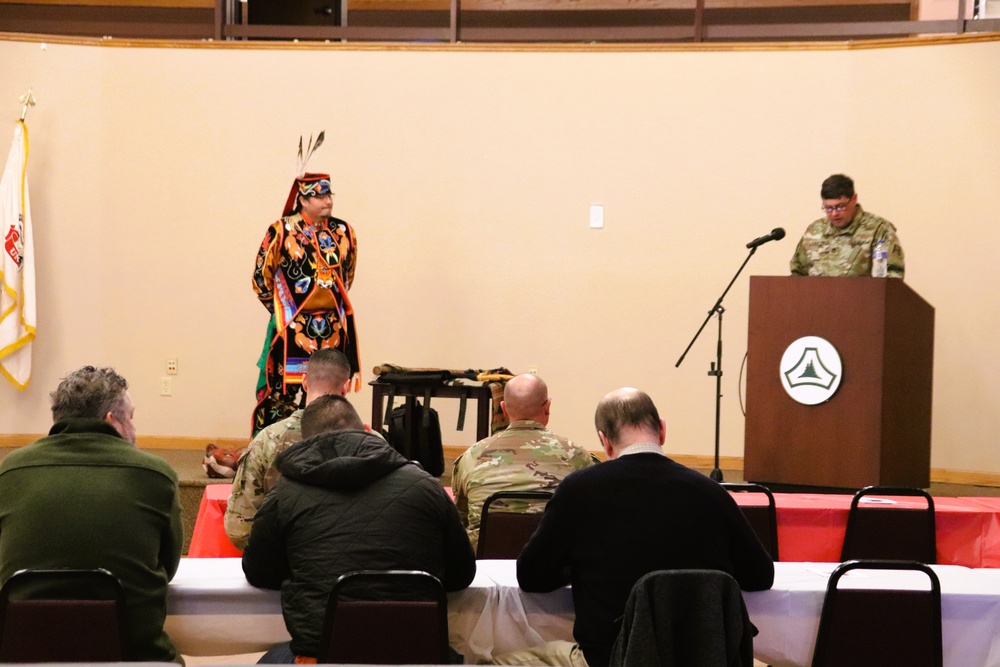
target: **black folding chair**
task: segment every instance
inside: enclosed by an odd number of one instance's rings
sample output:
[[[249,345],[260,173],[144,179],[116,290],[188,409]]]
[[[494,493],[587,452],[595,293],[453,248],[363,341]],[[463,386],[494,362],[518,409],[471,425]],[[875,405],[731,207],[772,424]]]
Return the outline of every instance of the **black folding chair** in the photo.
[[[626,604],[621,628],[612,650],[610,667],[646,667],[650,665],[676,665],[688,667],[714,665],[738,665],[749,667],[753,665],[753,637],[755,630],[749,618],[739,585],[729,574],[718,570],[656,570],[641,577],[633,587]]]
[[[477,547],[477,559],[516,559],[542,519],[543,513],[514,512],[491,509],[494,503],[510,500],[518,500],[545,505],[554,493],[547,491],[504,491],[491,494],[484,503],[482,509]]]
[[[841,564],[834,571],[829,580],[822,610],[812,667],[884,667],[888,665],[905,665],[909,667],[943,667],[940,584],[937,576],[927,565],[912,561],[856,560]],[[860,569],[916,571],[926,575],[929,585],[927,590],[876,589],[838,586],[842,577],[851,571]]]
[[[118,579],[108,570],[27,570],[16,571],[0,588],[0,662],[10,663],[57,662],[119,662],[128,660],[126,648],[127,626],[124,589]]]
[[[777,521],[775,500],[771,491],[763,485],[754,483],[729,483],[721,482],[722,486],[732,493],[753,493],[762,494],[766,497],[767,503],[750,505],[741,504],[740,508],[762,544],[775,562],[779,560]]]
[[[439,580],[427,572],[398,570],[365,570],[348,573],[338,578],[330,594],[317,660],[320,664],[448,664],[450,660],[446,594]]]
[[[936,563],[936,530],[934,500],[925,490],[907,487],[869,486],[858,491],[852,500],[841,555],[841,561],[856,559],[885,559],[910,560],[930,564]],[[927,507],[920,509],[902,508],[889,504],[879,504],[864,502],[862,498],[875,496],[896,496],[917,497],[925,499]]]

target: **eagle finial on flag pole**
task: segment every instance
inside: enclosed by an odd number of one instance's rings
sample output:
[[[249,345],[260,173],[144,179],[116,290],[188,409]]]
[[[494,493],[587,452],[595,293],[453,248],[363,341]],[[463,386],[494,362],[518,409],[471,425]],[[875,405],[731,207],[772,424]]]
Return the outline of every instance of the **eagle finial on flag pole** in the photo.
[[[27,112],[29,106],[35,106],[36,102],[33,96],[33,89],[29,88],[27,93],[19,97],[19,101],[22,105],[22,112],[19,121],[24,122]]]

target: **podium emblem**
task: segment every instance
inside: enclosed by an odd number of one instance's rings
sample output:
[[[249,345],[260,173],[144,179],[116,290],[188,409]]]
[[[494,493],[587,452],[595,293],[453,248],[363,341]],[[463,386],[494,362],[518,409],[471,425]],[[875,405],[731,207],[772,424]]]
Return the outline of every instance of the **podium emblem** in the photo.
[[[842,375],[842,362],[839,354],[832,344],[820,337],[808,336],[799,339],[790,344],[783,354],[780,365],[780,376],[783,387],[794,401],[807,405],[815,405],[827,401],[838,390]]]

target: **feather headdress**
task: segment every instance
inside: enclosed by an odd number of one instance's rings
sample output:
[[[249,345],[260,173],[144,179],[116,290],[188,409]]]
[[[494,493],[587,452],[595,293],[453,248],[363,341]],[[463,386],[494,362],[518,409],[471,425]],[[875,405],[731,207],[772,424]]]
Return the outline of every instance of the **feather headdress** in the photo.
[[[325,131],[321,131],[316,137],[315,143],[311,134],[307,147],[303,148],[303,137],[300,136],[297,158],[296,176],[289,193],[282,215],[284,217],[292,214],[297,209],[297,197],[302,196],[310,196],[331,193],[329,174],[321,173],[310,173],[305,171],[308,164],[317,149],[322,145],[325,138]]]
[[[312,135],[310,135],[310,139],[304,155],[303,148],[303,138],[301,135],[298,147],[297,164],[296,175],[300,176],[304,175],[309,161],[317,149],[322,145],[325,138],[325,130],[319,133],[314,144]]]

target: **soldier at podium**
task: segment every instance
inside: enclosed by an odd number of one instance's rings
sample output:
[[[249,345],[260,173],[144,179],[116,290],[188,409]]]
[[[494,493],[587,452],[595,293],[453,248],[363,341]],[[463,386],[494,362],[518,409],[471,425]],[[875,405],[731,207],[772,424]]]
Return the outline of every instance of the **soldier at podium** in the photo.
[[[826,215],[810,224],[800,240],[790,264],[792,274],[807,276],[872,276],[873,252],[881,240],[886,254],[886,277],[904,278],[904,254],[892,223],[861,208],[852,178],[842,174],[835,174],[824,180],[821,187],[822,209]]]

